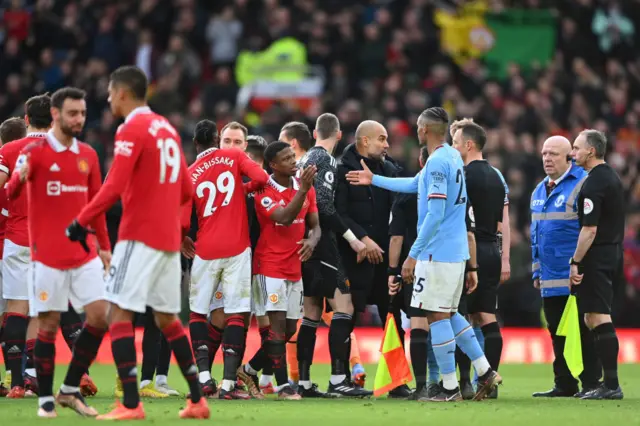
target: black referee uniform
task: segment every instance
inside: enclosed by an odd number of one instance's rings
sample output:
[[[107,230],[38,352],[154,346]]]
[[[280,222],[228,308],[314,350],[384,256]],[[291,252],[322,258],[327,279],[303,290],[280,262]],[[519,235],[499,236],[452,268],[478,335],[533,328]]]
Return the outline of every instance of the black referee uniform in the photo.
[[[589,174],[578,196],[578,214],[581,227],[597,227],[595,239],[585,255],[578,265],[579,272],[583,273],[582,282],[575,287],[579,310],[588,314],[611,314],[614,291],[613,284],[621,262],[624,231],[625,209],[623,185],[619,177],[612,167],[605,163],[601,163],[590,170]],[[617,374],[617,362],[619,345],[614,326],[611,322],[603,323],[595,326],[588,321],[587,325],[595,334],[597,352],[603,367],[604,377],[604,385],[587,393],[582,399],[622,399],[622,392],[619,386]],[[578,264],[572,259],[571,264]]]
[[[478,270],[478,285],[476,290],[465,298],[468,314],[485,313],[496,314],[497,296],[501,273],[501,256],[498,244],[497,231],[498,223],[503,221],[503,212],[505,201],[505,187],[499,174],[486,160],[473,160],[465,167],[468,201],[468,217],[475,235]],[[502,338],[497,321],[482,326],[482,330],[485,340],[485,353],[492,369],[498,371],[502,349]]]
[[[417,194],[398,194],[395,199],[392,207],[389,228],[389,237],[399,236],[403,236],[403,243],[398,265],[400,268],[409,254],[411,247],[417,238],[417,225],[418,221],[417,206]],[[406,314],[409,318],[413,316],[418,317],[426,317],[426,311],[420,310],[416,308],[411,308],[411,301],[413,290],[413,284],[404,283],[398,296],[394,300],[394,305],[398,305]]]

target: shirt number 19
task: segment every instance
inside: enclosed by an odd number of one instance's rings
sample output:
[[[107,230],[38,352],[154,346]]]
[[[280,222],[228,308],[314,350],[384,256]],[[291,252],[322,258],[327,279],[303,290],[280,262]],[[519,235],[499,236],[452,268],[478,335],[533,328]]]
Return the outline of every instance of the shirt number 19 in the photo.
[[[179,177],[181,162],[180,150],[177,142],[172,138],[165,139],[161,139],[157,140],[157,147],[160,152],[160,183],[166,183],[167,167],[171,168],[169,179],[169,183],[175,183]]]

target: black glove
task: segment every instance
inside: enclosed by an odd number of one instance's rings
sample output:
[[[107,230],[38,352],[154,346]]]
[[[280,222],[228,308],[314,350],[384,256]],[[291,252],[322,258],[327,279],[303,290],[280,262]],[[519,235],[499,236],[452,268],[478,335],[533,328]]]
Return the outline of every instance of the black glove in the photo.
[[[79,224],[77,220],[74,220],[71,225],[70,224],[66,230],[66,235],[70,240],[75,242],[79,242],[87,253],[89,253],[90,249],[87,243],[87,234],[95,234],[95,231],[84,227]]]

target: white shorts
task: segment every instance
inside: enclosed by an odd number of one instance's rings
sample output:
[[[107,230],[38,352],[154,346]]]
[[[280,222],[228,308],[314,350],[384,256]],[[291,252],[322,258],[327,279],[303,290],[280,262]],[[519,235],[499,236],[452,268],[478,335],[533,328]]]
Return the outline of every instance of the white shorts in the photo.
[[[450,263],[444,262],[423,261],[418,260],[416,264],[411,307],[433,312],[442,312],[453,313],[457,312],[460,299],[462,293],[464,280],[465,262]]]
[[[156,312],[171,314],[178,314],[181,310],[181,268],[179,252],[169,252],[153,249],[138,241],[118,241],[115,247],[107,285],[106,299],[122,309],[140,313],[146,312],[146,307],[150,306]]]
[[[28,282],[31,260],[30,248],[17,245],[9,240],[5,239],[3,257],[3,274],[2,297],[6,300],[29,300],[28,291]]]
[[[212,260],[205,260],[195,255],[191,271],[190,290],[190,311],[205,315],[218,308],[224,308],[225,314],[244,313],[250,312],[251,306],[251,248],[247,247],[242,253],[232,257]]]
[[[3,283],[2,282],[2,260],[0,260],[0,315],[1,315],[6,311],[6,307],[7,303],[5,299],[2,296]]]
[[[281,311],[286,312],[286,318],[296,320],[303,317],[303,285],[302,280],[292,281],[280,278],[272,278],[261,275],[254,275],[252,288],[253,294],[253,299],[252,312],[257,316],[265,316],[268,312]]]
[[[105,298],[105,282],[103,265],[101,259],[97,257],[77,268],[62,270],[47,266],[37,261],[32,263],[29,278],[30,296],[30,314],[34,316],[43,312],[67,312],[70,301],[75,310],[80,313],[86,305]]]

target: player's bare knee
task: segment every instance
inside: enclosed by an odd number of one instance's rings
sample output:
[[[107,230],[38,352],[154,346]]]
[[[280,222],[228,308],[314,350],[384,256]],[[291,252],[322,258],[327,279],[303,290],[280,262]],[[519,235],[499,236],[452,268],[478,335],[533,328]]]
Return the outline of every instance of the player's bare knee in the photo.
[[[111,324],[123,322],[132,322],[134,316],[133,312],[124,310],[117,305],[111,304],[109,312],[109,323]]]
[[[108,327],[108,323],[107,318],[109,306],[108,302],[101,300],[89,304],[85,307],[86,317],[86,321],[89,326],[100,329],[105,329]]]
[[[270,322],[268,314],[263,316],[256,316],[256,320],[259,328],[265,328],[270,326]]]
[[[52,311],[50,312],[43,312],[38,315],[38,329],[44,331],[48,333],[53,333],[57,332],[60,320],[60,313]]]
[[[443,320],[448,319],[450,318],[451,314],[446,312],[427,312],[427,317],[429,324],[439,321]]]
[[[287,330],[286,319],[286,312],[282,311],[273,311],[268,313],[270,324],[271,330],[276,334],[285,335]]]
[[[412,316],[410,319],[410,326],[412,330],[415,329],[421,329],[425,331],[429,331],[429,323],[426,317],[416,317]]]
[[[162,313],[158,312],[154,312],[154,317],[156,324],[160,330],[162,330],[177,320],[177,316],[174,314]]]
[[[474,326],[478,326],[483,327],[489,324],[493,323],[497,321],[495,314],[488,313],[484,313],[480,312],[482,313],[477,313],[472,315],[472,323]]]
[[[7,303],[6,312],[10,313],[14,313],[24,315],[28,315],[29,311],[29,305],[28,301],[24,300],[8,300]]]
[[[305,317],[315,321],[320,321],[322,314],[322,302],[320,302],[315,298],[309,297],[305,297],[303,302],[304,314]]]
[[[219,329],[223,329],[225,325],[225,315],[223,309],[224,308],[218,308],[211,312],[210,317],[210,322],[214,327],[218,327]]]
[[[354,307],[352,302],[351,295],[347,294],[341,294],[338,289],[336,292],[336,297],[334,298],[334,302],[335,306],[334,311],[339,312],[345,313],[353,316],[354,311]]]

